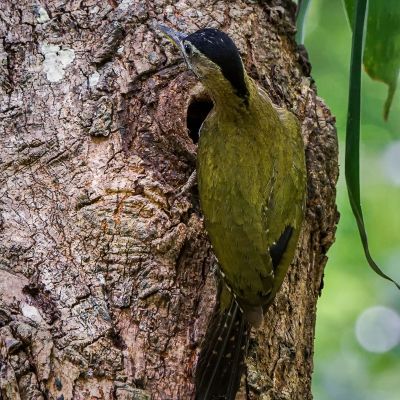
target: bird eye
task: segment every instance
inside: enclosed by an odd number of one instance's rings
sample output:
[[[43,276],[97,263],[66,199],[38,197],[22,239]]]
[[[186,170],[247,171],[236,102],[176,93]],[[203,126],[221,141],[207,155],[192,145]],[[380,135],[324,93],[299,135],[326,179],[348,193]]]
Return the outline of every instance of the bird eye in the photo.
[[[192,49],[190,45],[189,44],[185,44],[184,47],[184,48],[186,55],[191,56],[192,52]]]

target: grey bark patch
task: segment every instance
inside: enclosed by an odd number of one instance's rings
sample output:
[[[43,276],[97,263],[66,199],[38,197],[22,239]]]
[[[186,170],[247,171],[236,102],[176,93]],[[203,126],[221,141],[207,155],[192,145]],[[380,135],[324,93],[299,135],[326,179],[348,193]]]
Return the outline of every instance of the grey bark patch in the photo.
[[[45,43],[41,43],[41,52],[44,56],[43,67],[43,71],[46,75],[49,82],[58,82],[63,79],[65,73],[65,69],[73,62],[75,58],[75,54],[74,50],[66,48],[62,48],[61,46]]]
[[[33,8],[34,12],[36,16],[36,20],[41,24],[49,21],[50,19],[50,18],[46,10],[46,9],[41,6],[37,5],[34,5]]]
[[[101,38],[96,45],[97,49],[93,55],[93,63],[100,64],[110,60],[117,51],[119,45],[124,35],[124,30],[121,24],[117,21],[114,21],[107,25],[104,33]]]
[[[111,127],[113,120],[113,103],[108,97],[104,96],[98,100],[95,104],[93,108],[92,120],[91,125],[89,130],[89,134],[93,136],[100,136],[107,137],[111,132]]]

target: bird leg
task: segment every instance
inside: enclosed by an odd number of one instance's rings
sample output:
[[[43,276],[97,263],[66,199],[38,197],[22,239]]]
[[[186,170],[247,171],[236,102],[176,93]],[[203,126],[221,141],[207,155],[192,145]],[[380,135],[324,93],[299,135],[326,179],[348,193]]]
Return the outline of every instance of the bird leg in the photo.
[[[179,191],[174,197],[174,199],[175,199],[183,195],[192,189],[197,183],[197,173],[195,169],[191,174],[186,183],[181,187]]]

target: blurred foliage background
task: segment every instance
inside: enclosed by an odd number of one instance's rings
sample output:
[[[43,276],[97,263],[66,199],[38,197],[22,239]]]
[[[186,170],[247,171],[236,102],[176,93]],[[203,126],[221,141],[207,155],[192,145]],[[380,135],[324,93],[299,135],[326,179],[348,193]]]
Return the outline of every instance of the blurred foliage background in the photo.
[[[336,117],[340,149],[341,174],[338,187],[337,203],[341,215],[336,242],[329,252],[329,261],[325,270],[324,287],[318,306],[315,346],[313,391],[315,400],[399,400],[400,393],[400,293],[393,284],[378,277],[369,267],[365,259],[355,221],[351,211],[344,182],[344,149],[351,42],[351,31],[345,15],[342,0],[312,0],[305,24],[305,45],[308,51],[313,70],[312,75],[316,82],[319,96],[323,98]],[[396,94],[388,122],[383,121],[383,106],[387,93],[387,86],[379,82],[373,81],[363,73],[361,152],[361,188],[362,202],[371,251],[377,262],[387,274],[400,282],[400,94]]]

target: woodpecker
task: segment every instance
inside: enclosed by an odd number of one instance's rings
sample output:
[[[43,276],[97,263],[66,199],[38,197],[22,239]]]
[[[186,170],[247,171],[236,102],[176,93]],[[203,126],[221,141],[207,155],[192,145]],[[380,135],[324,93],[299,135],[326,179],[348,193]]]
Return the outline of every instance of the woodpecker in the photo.
[[[202,83],[213,101],[213,107],[201,127],[197,153],[197,179],[200,203],[206,229],[218,261],[221,279],[218,306],[207,330],[200,352],[195,374],[196,400],[208,400],[217,399],[234,400],[239,387],[248,345],[249,329],[259,327],[263,320],[264,313],[273,300],[294,257],[304,215],[306,191],[306,173],[304,145],[298,119],[289,111],[274,105],[267,94],[246,72],[237,47],[229,36],[221,30],[206,28],[187,35],[162,25],[158,28],[178,47],[188,67]]]

